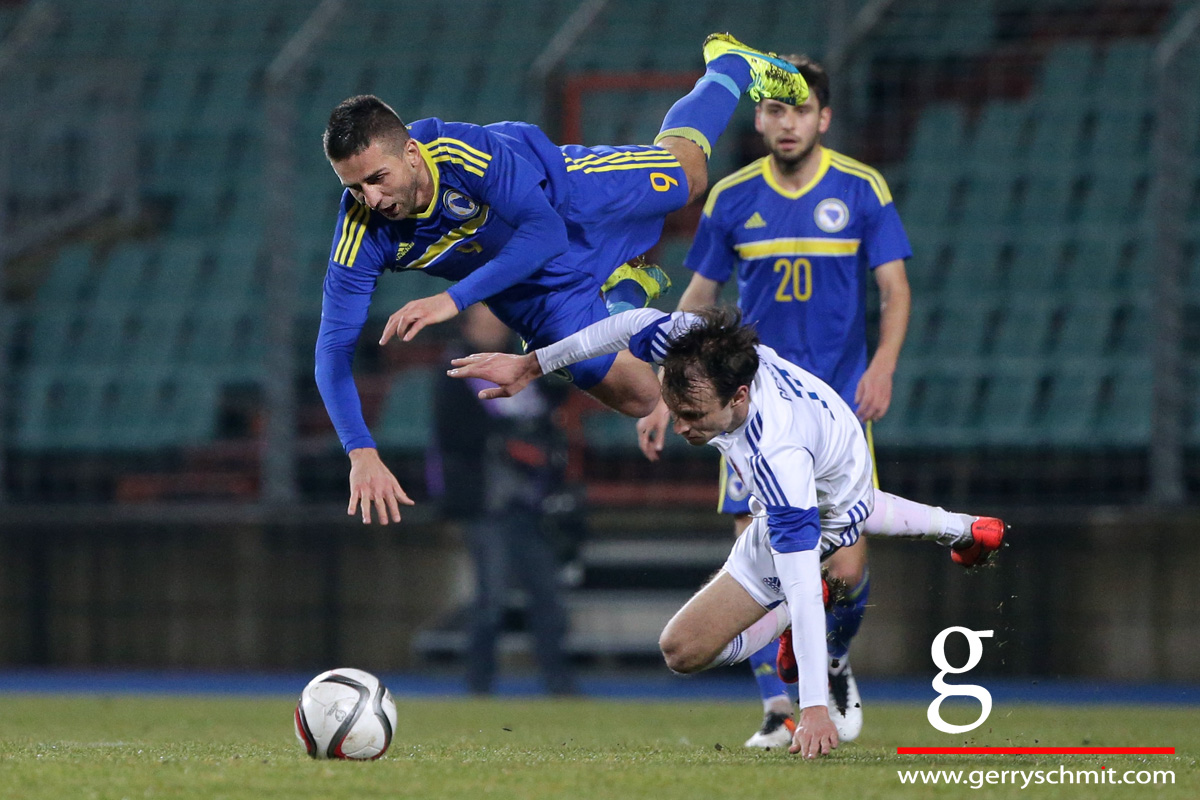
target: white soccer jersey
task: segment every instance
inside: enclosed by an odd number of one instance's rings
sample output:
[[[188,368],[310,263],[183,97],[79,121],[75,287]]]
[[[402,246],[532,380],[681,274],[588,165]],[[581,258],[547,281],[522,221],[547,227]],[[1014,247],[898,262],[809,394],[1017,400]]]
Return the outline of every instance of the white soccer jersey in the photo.
[[[821,598],[819,558],[858,540],[858,526],[872,512],[873,502],[871,455],[860,424],[840,395],[814,375],[779,357],[771,347],[758,345],[759,367],[752,383],[747,418],[738,428],[718,435],[709,442],[724,454],[750,489],[753,511],[766,519],[765,535],[739,542],[741,548],[767,548],[748,559],[740,557],[738,545],[731,556],[747,566],[730,572],[760,604],[771,605],[772,593],[788,600],[794,647],[800,666],[800,706],[824,705],[826,692],[825,623]],[[699,322],[699,317],[682,311],[667,315],[652,309],[641,309],[612,316],[536,353],[544,374],[588,358],[625,349],[644,361],[661,364],[672,338]],[[772,590],[764,594],[760,581]]]
[[[873,495],[870,453],[862,429],[853,412],[833,389],[810,373],[779,357],[771,347],[758,345],[760,365],[752,385],[747,420],[739,429],[717,436],[709,443],[721,451],[750,489],[752,512],[770,517],[784,514],[786,509],[816,509],[823,555],[858,539],[858,526],[872,511]],[[817,542],[794,542],[773,533],[772,546],[778,552],[812,548]]]

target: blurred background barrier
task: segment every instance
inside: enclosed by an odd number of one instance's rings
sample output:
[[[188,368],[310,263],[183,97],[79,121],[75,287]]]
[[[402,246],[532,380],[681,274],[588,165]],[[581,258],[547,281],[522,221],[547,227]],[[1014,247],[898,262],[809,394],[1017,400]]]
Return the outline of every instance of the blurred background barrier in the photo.
[[[1190,0],[783,0],[768,2],[590,0],[473,0],[423,5],[364,0],[6,2],[0,2],[0,613],[0,663],[281,667],[370,659],[380,670],[458,656],[464,646],[452,613],[469,588],[455,530],[419,506],[398,529],[364,531],[344,515],[346,462],[312,383],[312,351],[340,187],[319,148],[328,111],[346,95],[377,92],[407,120],[430,116],[481,123],[518,117],[541,124],[557,142],[650,142],[668,105],[700,76],[702,37],[719,29],[778,52],[806,52],[830,64],[834,88],[832,145],[884,173],[912,242],[913,314],[888,416],[874,428],[882,486],[921,501],[1008,516],[1018,527],[999,567],[980,576],[956,575],[937,553],[882,544],[874,551],[876,586],[855,668],[878,675],[924,668],[913,639],[974,614],[987,627],[998,609],[1013,638],[996,672],[1200,680],[1195,607],[1200,553],[1189,534],[1200,515],[1200,420],[1195,401],[1200,334],[1200,5]],[[632,425],[575,392],[567,408],[571,477],[588,503],[589,534],[571,567],[574,654],[608,664],[654,660],[657,629],[728,551],[726,524],[715,515],[715,454],[672,441],[660,466],[643,461]],[[355,362],[365,413],[402,484],[423,504],[431,380],[448,333],[433,328],[408,345],[377,348],[368,334]],[[761,154],[746,103],[710,162],[713,181]],[[685,286],[683,261],[700,209],[695,205],[673,215],[652,257]],[[409,300],[442,290],[424,275],[382,278],[367,331]]]

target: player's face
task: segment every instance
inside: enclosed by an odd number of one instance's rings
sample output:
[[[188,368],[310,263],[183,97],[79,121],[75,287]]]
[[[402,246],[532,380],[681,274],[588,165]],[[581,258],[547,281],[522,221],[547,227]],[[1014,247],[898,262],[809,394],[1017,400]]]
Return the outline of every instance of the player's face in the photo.
[[[402,219],[421,210],[420,198],[424,166],[416,141],[409,138],[397,153],[385,142],[376,139],[363,151],[344,160],[331,162],[334,170],[345,187],[350,190],[357,201],[366,205],[392,220]]]
[[[705,445],[716,436],[736,428],[745,421],[749,395],[748,387],[740,386],[728,403],[722,403],[710,384],[704,383],[683,403],[667,403],[672,415],[674,431],[696,446]]]
[[[764,100],[756,106],[755,121],[756,130],[763,135],[764,141],[775,160],[783,165],[794,165],[805,159],[820,142],[820,138],[828,129],[831,118],[830,108],[820,108],[814,91],[802,105],[794,106],[774,100]]]

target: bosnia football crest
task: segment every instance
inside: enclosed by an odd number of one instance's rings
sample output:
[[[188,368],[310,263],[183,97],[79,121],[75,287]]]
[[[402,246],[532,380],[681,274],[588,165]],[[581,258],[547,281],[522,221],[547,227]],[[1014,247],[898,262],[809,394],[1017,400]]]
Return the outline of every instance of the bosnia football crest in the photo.
[[[472,199],[454,190],[448,190],[443,194],[442,203],[448,214],[458,219],[463,220],[469,219],[479,211],[479,205]]]
[[[814,221],[821,230],[827,233],[835,233],[844,229],[849,221],[850,214],[847,206],[842,200],[835,198],[830,198],[822,201],[817,205],[814,211]]]

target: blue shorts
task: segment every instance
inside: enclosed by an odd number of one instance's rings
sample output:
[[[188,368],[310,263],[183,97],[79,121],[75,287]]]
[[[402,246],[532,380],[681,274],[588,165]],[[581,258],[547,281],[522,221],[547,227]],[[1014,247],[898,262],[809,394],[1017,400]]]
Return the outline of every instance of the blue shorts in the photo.
[[[569,193],[564,219],[568,230],[569,250],[546,266],[538,283],[523,282],[487,300],[495,314],[522,337],[528,349],[536,349],[558,341],[609,315],[600,289],[613,271],[626,262],[649,251],[659,240],[666,214],[685,206],[689,187],[682,167],[669,152],[658,146],[585,147],[572,144],[561,148],[567,162]],[[567,367],[571,380],[581,389],[590,389],[604,379],[617,356],[609,354]]]
[[[720,480],[718,506],[718,513],[737,515],[747,515],[751,513],[749,504],[750,492],[735,470],[727,462],[723,455],[720,464]],[[869,420],[864,426],[873,470],[872,478],[874,487],[878,490],[879,484],[873,442],[872,425]]]
[[[603,283],[614,270],[625,262],[647,252],[659,241],[666,215],[685,206],[688,196],[687,178],[681,165],[669,151],[657,146],[588,147],[568,145],[561,148],[567,161],[569,195],[564,216],[568,226],[569,250],[555,262],[588,273]]]

